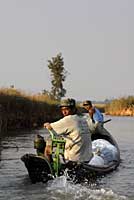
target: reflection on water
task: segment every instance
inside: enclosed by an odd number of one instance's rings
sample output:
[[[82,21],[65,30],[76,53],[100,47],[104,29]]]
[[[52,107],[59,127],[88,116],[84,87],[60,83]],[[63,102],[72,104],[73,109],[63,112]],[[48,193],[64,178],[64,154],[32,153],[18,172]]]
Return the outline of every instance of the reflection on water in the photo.
[[[0,199],[3,200],[11,199],[16,200],[20,200],[24,199],[31,200],[43,200],[41,199],[59,200],[63,199],[70,200],[70,199],[75,200],[79,199],[82,200],[115,200],[134,199],[134,193],[133,189],[134,183],[134,172],[133,168],[134,164],[134,150],[133,146],[134,136],[134,118],[126,117],[113,117],[111,122],[108,123],[104,126],[111,132],[118,142],[121,151],[121,155],[122,161],[118,169],[99,180],[93,185],[87,185],[86,183],[81,185],[77,184],[76,185],[68,181],[65,176],[59,177],[51,181],[46,184],[40,183],[35,184],[31,184],[30,180],[27,174],[27,171],[23,163],[21,162],[20,157],[26,153],[35,153],[33,146],[33,142],[36,132],[46,137],[47,133],[44,129],[35,131],[27,132],[12,132],[4,137],[0,141]]]

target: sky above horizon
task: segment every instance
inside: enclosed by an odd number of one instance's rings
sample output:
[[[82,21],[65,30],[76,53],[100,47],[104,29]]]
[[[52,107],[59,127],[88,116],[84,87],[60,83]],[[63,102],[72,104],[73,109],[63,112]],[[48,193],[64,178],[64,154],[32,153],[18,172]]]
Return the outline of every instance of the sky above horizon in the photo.
[[[38,93],[45,89],[51,91],[51,81],[50,72],[47,66],[50,59],[61,53],[64,60],[64,66],[68,73],[66,80],[63,84],[65,89],[67,90],[66,97],[71,97],[77,100],[83,100],[87,99],[99,101],[107,99],[124,97],[125,96],[134,95],[134,60],[132,54],[134,47],[134,11],[133,13],[134,4],[134,0],[55,0],[0,0],[0,88],[5,87],[9,87],[13,84],[16,88],[29,93]]]

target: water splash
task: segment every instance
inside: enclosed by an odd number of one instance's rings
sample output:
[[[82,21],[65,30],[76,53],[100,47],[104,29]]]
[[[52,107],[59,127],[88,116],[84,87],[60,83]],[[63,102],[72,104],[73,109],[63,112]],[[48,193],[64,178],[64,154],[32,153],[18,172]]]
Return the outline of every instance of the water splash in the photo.
[[[53,200],[57,200],[61,199],[68,200],[72,199],[73,200],[127,200],[127,197],[123,196],[121,196],[115,193],[110,189],[102,189],[104,188],[98,189],[92,189],[87,185],[75,184],[72,182],[68,181],[67,177],[64,175],[60,177],[58,177],[48,184],[47,191],[50,195],[50,199]]]

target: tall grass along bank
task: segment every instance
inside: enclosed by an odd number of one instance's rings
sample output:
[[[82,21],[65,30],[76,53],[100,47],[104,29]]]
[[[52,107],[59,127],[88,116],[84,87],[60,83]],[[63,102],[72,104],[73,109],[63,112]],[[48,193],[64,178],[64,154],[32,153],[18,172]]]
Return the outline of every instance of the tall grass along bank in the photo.
[[[45,121],[52,121],[56,120],[60,118],[60,113],[58,110],[57,102],[53,100],[50,99],[49,96],[40,94],[36,95],[27,95],[23,92],[20,91],[13,88],[4,88],[0,89],[0,127],[1,131],[3,131],[15,129],[20,129],[27,128],[29,129],[42,126]]]

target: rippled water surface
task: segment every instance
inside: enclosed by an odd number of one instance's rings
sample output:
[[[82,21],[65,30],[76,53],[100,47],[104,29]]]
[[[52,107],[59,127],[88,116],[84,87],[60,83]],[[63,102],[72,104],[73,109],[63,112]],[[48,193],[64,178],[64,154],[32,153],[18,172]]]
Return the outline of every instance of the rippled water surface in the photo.
[[[26,153],[35,153],[35,150],[33,148],[33,142],[36,132],[44,136],[47,134],[44,130],[37,130],[29,132],[25,131],[11,132],[6,135],[1,136],[0,145],[0,199],[3,200],[42,200],[46,199],[55,200],[78,200],[76,199],[85,200],[122,200],[127,199],[131,200],[134,199],[134,149],[133,145],[134,137],[134,117],[112,117],[112,121],[104,125],[113,135],[117,141],[119,145],[121,153],[121,157],[122,161],[118,169],[104,177],[99,180],[93,185],[81,184],[74,184],[67,181],[65,176],[60,177],[45,184],[41,183],[33,184],[32,185],[29,179],[26,168],[20,159],[20,157]]]

